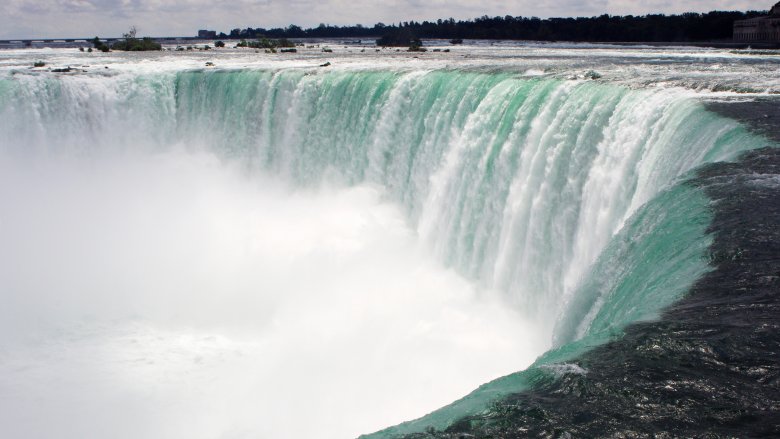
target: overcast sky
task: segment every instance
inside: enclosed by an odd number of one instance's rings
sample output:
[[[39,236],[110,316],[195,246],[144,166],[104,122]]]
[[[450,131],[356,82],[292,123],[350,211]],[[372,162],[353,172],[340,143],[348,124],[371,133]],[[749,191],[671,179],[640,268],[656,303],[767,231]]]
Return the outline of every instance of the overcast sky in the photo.
[[[419,21],[450,17],[464,19],[487,15],[536,16],[540,17],[591,16],[606,13],[614,15],[657,13],[702,12],[713,10],[767,10],[774,0],[693,0],[683,1],[661,0],[560,0],[553,2],[534,0],[397,0],[380,1],[359,0],[155,0],[0,0],[0,39],[17,38],[87,37],[97,35],[105,37],[119,36],[132,25],[136,25],[140,35],[159,36],[194,36],[199,28],[228,32],[231,28],[282,27],[292,24],[309,27],[324,23],[340,25],[358,23],[370,26],[377,22]]]

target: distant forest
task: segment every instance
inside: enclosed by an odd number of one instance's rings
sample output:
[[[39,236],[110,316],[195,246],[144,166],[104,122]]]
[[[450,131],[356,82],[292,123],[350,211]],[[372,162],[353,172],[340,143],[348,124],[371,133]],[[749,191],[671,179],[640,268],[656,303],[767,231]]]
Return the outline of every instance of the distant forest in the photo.
[[[542,19],[534,17],[492,17],[484,16],[472,20],[458,21],[451,19],[417,22],[413,21],[387,25],[379,23],[370,28],[361,25],[347,26],[334,26],[321,24],[317,27],[306,29],[293,25],[283,28],[266,29],[260,28],[234,29],[228,34],[220,33],[218,37],[224,39],[275,38],[341,38],[386,37],[393,39],[439,38],[444,39],[494,39],[597,42],[686,42],[724,40],[731,39],[733,21],[766,15],[766,11],[731,12],[723,11],[715,11],[707,13],[687,13],[679,15],[611,16],[605,14],[597,17],[563,18]]]

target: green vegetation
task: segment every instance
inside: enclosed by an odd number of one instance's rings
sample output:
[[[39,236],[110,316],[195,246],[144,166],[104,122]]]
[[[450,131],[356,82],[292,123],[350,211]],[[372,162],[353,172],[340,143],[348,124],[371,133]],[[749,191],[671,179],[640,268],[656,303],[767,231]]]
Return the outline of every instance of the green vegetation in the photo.
[[[126,51],[157,51],[162,50],[162,46],[151,38],[147,37],[140,39],[136,38],[137,30],[134,25],[127,33],[123,34],[124,41],[117,42],[111,46],[112,49]]]
[[[95,49],[99,50],[102,52],[109,52],[110,50],[109,46],[101,41],[97,36],[92,40]]]
[[[380,38],[376,40],[376,45],[384,47],[410,47],[414,46],[418,48],[422,47],[422,42],[410,29],[401,29],[386,33]]]
[[[34,63],[34,67],[38,68],[40,67],[44,67],[45,65],[45,63],[41,61],[38,61]]]
[[[561,40],[569,41],[664,42],[731,40],[733,21],[766,15],[766,11],[714,11],[706,13],[686,13],[678,15],[653,14],[642,16],[617,16],[605,15],[590,17],[541,19],[537,17],[508,16],[500,17],[484,16],[470,20],[443,19],[419,22],[411,21],[388,25],[378,23],[372,27],[357,25],[340,27],[322,24],[314,28],[304,29],[293,24],[285,28],[264,29],[260,28],[234,29],[228,34],[220,33],[220,39],[284,38],[358,38],[370,36],[383,36],[377,44],[381,46],[409,46],[410,41],[397,45],[383,38],[405,33],[414,35],[419,38],[438,38],[456,41],[464,39],[503,39],[548,41]]]
[[[280,39],[276,40],[277,46],[277,47],[284,48],[293,48],[297,45],[289,40],[285,38]]]
[[[156,41],[148,37],[144,37],[140,39],[136,38],[138,31],[133,25],[127,33],[121,36],[126,40],[122,41],[117,41],[111,48],[115,50],[123,50],[129,52],[133,52],[151,50],[162,50],[162,45]]]
[[[263,37],[255,41],[248,41],[243,39],[238,43],[236,47],[243,47],[259,49],[270,49],[268,50],[279,48],[294,48],[295,44],[287,39],[286,38],[278,39],[270,39]]]
[[[384,47],[408,47],[408,51],[413,52],[424,52],[426,51],[421,40],[414,33],[407,29],[404,29],[386,34],[382,37],[376,40],[376,45]]]
[[[422,43],[420,39],[416,38],[416,39],[412,40],[409,46],[408,52],[424,52],[428,49],[422,47]]]
[[[134,39],[127,39],[124,41],[120,41],[112,45],[112,49],[126,51],[157,51],[162,50],[162,46],[151,38],[149,37],[145,37],[141,39],[132,38]]]
[[[220,40],[215,42],[214,45],[217,48],[221,48],[225,47],[225,43],[224,42]]]

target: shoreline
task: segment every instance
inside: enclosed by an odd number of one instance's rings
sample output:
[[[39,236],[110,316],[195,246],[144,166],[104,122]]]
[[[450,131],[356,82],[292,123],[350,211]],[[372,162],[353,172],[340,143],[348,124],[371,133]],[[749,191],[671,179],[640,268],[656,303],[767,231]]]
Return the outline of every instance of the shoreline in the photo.
[[[538,44],[607,45],[619,47],[690,47],[741,50],[780,50],[780,42],[750,42],[716,41],[646,42],[592,41],[540,40],[488,39],[471,39],[464,41],[464,46],[468,46],[469,41],[485,43],[510,42],[521,46],[525,44]],[[0,49],[51,48],[67,48],[92,47],[91,39],[81,38],[46,38],[44,39],[14,39],[0,40]],[[365,37],[291,38],[290,41],[303,42],[335,42],[357,46],[375,46],[375,41],[378,37],[365,36]],[[194,43],[212,44],[221,39],[204,39],[196,37],[150,37],[156,42],[163,44]],[[422,38],[423,42],[440,41],[451,47],[448,38]],[[104,38],[103,40],[110,43],[122,40],[122,38]],[[221,41],[231,42],[242,40],[235,38],[225,38]]]

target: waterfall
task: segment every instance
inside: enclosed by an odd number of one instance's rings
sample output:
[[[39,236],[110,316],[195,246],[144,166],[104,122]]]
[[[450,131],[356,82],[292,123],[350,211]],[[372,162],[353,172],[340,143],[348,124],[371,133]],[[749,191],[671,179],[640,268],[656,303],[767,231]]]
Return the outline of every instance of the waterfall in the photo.
[[[175,149],[213,154],[226,163],[306,189],[335,185],[346,187],[364,185],[379,188],[381,199],[398,207],[428,255],[484,290],[499,292],[502,301],[540,333],[549,349],[529,370],[494,381],[439,412],[387,432],[419,431],[427,426],[445,426],[460,415],[478,410],[500,395],[532,385],[537,376],[553,371],[587,348],[619,336],[624,325],[652,317],[681,296],[709,268],[705,255],[711,239],[705,233],[710,220],[707,197],[686,182],[692,170],[705,163],[731,159],[741,151],[765,145],[764,140],[747,132],[740,124],[707,111],[692,92],[676,88],[635,89],[593,81],[449,70],[394,71],[283,69],[279,70],[218,70],[136,74],[55,76],[24,73],[0,79],[0,155],[31,160],[42,157],[89,157],[107,154],[163,154]]]

